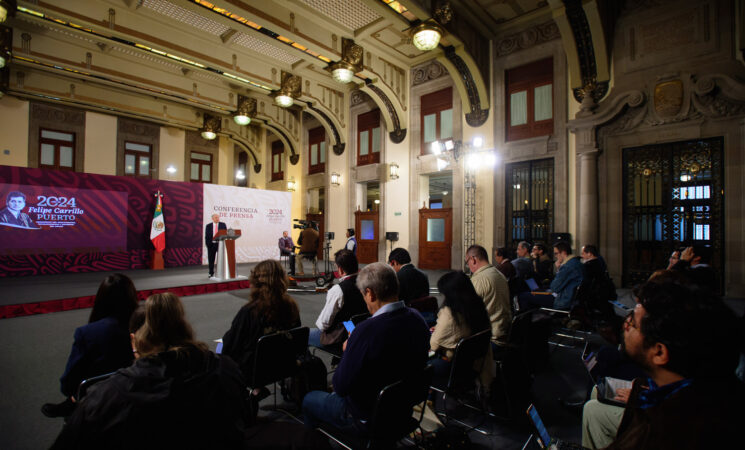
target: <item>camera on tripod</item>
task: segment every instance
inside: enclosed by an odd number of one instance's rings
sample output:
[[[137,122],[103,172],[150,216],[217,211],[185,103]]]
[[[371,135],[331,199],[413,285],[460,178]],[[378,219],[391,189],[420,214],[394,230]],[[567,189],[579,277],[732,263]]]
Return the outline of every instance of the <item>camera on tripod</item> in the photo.
[[[307,220],[297,219],[293,219],[294,221],[299,223],[293,224],[293,228],[295,229],[299,229],[303,230],[308,228],[312,228],[317,229],[317,225],[316,222]]]

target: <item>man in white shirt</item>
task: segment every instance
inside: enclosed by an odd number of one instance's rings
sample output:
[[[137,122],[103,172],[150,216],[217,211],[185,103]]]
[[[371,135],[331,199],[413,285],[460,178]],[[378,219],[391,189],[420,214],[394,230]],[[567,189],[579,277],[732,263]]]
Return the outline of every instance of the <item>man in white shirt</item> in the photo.
[[[358,260],[350,250],[343,249],[334,253],[335,261],[340,277],[340,283],[334,286],[328,291],[325,305],[316,322],[316,328],[310,329],[309,345],[317,347],[328,347],[335,350],[340,350],[342,343],[347,339],[347,333],[342,322],[349,320],[353,316],[369,312],[362,295],[355,285],[358,271]]]
[[[355,236],[355,231],[353,228],[349,228],[346,233],[347,241],[345,245],[345,249],[351,251],[356,257],[357,251],[357,242]]]

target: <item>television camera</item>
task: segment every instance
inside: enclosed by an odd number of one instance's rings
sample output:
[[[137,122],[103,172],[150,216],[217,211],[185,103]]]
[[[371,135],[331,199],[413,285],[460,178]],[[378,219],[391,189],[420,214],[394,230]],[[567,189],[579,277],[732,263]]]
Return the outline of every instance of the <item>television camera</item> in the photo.
[[[293,219],[294,221],[299,223],[293,224],[293,228],[295,229],[299,229],[303,230],[309,228],[319,229],[318,228],[318,223],[314,221],[305,220],[299,219]]]

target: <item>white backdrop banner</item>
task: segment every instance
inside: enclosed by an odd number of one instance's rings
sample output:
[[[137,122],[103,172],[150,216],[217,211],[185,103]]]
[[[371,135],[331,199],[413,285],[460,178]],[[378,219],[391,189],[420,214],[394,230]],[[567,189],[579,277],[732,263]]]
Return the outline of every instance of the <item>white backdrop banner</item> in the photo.
[[[204,208],[203,227],[210,223],[212,215],[216,213],[220,215],[220,221],[225,223],[228,228],[240,229],[243,236],[236,240],[236,262],[255,262],[267,259],[279,259],[278,240],[284,231],[291,231],[292,226],[291,209],[291,194],[287,192],[205,184],[203,200]],[[203,264],[207,264],[207,253],[205,248],[203,252]]]

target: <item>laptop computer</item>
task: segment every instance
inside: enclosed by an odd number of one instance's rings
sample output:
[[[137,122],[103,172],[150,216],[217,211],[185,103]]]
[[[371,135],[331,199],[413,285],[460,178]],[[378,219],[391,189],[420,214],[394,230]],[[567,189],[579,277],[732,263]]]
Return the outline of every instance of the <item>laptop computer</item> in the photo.
[[[533,278],[529,278],[525,280],[525,281],[531,292],[532,291],[536,291],[540,289],[540,288],[537,283]]]
[[[532,403],[527,409],[527,413],[536,432],[536,441],[541,448],[553,450],[583,450],[582,446],[578,444],[554,439],[551,438],[546,428],[535,407]]]

